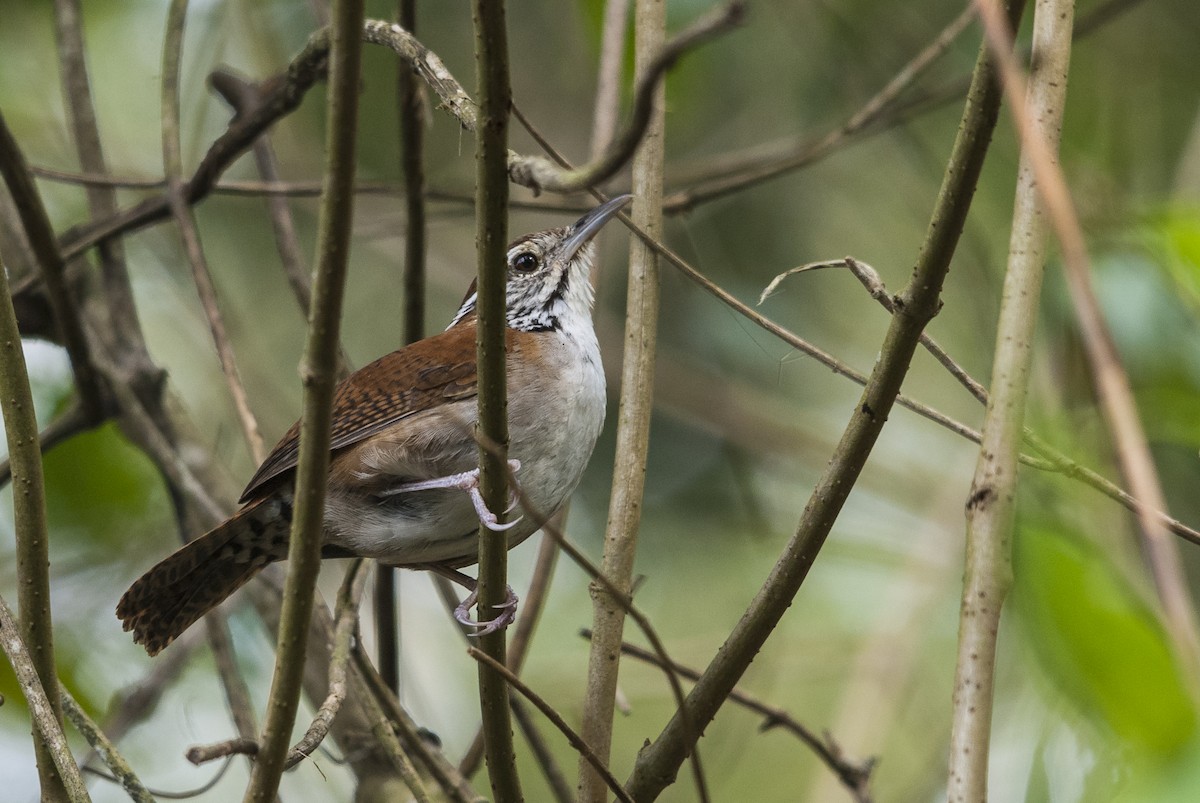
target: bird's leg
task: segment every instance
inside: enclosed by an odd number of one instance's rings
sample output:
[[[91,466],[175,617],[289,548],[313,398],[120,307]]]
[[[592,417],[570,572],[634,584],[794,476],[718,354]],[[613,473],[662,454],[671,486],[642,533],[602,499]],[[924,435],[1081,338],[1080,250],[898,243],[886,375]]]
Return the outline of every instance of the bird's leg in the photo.
[[[385,496],[416,491],[436,489],[458,489],[466,491],[469,495],[478,517],[483,525],[493,531],[500,532],[509,529],[521,520],[520,516],[513,520],[504,524],[498,523],[497,517],[487,508],[479,489],[479,468],[444,477],[401,484],[390,488],[379,494]],[[520,469],[520,460],[510,459],[508,463],[510,470],[514,472]],[[505,512],[511,511],[514,507],[510,506]]]
[[[506,586],[506,600],[502,603],[493,607],[501,612],[497,617],[487,622],[479,622],[471,618],[470,609],[477,604],[477,580],[457,570],[435,565],[428,568],[467,589],[471,593],[454,609],[454,619],[467,627],[477,628],[477,632],[470,635],[478,637],[501,630],[515,621],[515,612],[519,601],[511,586]]]

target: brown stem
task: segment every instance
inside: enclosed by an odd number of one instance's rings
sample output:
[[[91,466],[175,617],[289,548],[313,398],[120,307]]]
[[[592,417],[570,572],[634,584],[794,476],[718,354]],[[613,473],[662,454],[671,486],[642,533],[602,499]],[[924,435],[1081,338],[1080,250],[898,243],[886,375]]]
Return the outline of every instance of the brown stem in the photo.
[[[326,183],[319,221],[316,273],[308,339],[301,369],[304,392],[304,410],[301,421],[300,450],[295,490],[295,505],[275,667],[260,754],[255,763],[245,797],[246,803],[265,803],[276,796],[299,702],[316,580],[319,573],[333,393],[337,360],[337,345],[349,253],[355,168],[355,144],[361,59],[362,0],[339,0],[334,8],[328,97]]]

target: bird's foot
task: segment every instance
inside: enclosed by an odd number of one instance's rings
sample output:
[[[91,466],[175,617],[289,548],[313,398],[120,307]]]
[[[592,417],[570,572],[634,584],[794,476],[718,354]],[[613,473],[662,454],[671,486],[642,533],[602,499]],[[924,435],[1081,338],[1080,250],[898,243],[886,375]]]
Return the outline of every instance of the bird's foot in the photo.
[[[479,469],[472,470],[444,477],[402,484],[387,490],[385,495],[432,489],[457,489],[466,491],[469,495],[480,522],[491,531],[501,532],[509,529],[521,520],[521,516],[503,524],[499,523],[496,515],[489,510],[479,490]],[[518,471],[521,465],[519,460],[510,459],[507,464],[512,472]],[[505,513],[512,510],[516,505],[515,498]]]
[[[510,586],[506,586],[506,598],[504,602],[494,607],[500,612],[496,617],[486,622],[479,622],[472,618],[469,610],[476,605],[478,598],[477,590],[473,590],[454,610],[454,617],[460,623],[468,627],[477,628],[476,632],[471,634],[472,637],[480,637],[504,629],[515,621],[515,614],[519,599]]]

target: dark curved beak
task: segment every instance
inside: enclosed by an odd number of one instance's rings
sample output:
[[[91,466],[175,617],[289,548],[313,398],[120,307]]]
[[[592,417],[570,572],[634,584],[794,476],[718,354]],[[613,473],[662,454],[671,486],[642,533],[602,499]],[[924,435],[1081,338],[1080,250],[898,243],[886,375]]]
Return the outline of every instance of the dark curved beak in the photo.
[[[580,249],[596,235],[602,227],[624,207],[632,198],[628,193],[613,198],[585,214],[572,226],[570,235],[565,242],[561,258],[565,261],[570,261]]]

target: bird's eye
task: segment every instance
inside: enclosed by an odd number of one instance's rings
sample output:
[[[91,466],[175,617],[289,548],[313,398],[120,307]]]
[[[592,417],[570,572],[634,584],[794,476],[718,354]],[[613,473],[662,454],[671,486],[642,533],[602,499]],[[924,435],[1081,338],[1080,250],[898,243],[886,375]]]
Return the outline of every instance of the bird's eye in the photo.
[[[527,252],[523,252],[516,255],[512,260],[511,265],[513,269],[521,273],[530,273],[537,269],[539,264],[539,260],[533,253]]]

